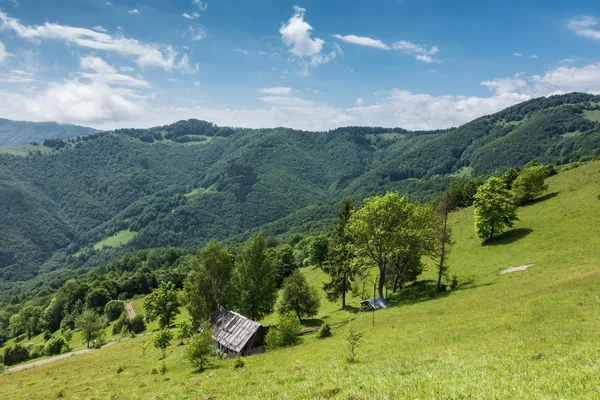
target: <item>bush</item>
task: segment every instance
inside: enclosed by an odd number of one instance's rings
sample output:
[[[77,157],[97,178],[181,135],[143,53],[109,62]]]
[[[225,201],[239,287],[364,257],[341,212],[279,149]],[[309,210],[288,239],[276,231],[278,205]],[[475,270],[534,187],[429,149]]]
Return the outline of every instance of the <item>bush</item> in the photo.
[[[242,368],[245,366],[245,362],[241,355],[239,354],[238,354],[233,363],[233,368],[236,369]]]
[[[326,323],[322,325],[317,334],[317,338],[322,339],[327,338],[332,336],[331,327]]]
[[[9,347],[5,349],[4,356],[4,364],[8,366],[14,365],[26,361],[30,359],[30,354],[28,350],[23,346],[19,344],[15,344],[13,348]]]
[[[0,363],[0,374],[4,373],[4,372],[6,368],[4,364],[2,363]]]
[[[146,324],[142,315],[137,315],[132,319],[131,320],[131,331],[136,334],[143,333],[146,329]]]
[[[362,333],[356,332],[350,324],[348,332],[346,336],[346,340],[348,344],[347,351],[347,362],[352,363],[356,362],[357,360],[356,350],[359,345],[359,342],[362,337]]]
[[[193,336],[184,353],[184,358],[194,366],[201,372],[209,363],[209,357],[213,349],[212,328],[208,322],[204,322],[201,326],[200,332]]]
[[[111,300],[106,304],[104,308],[104,312],[109,322],[111,322],[119,318],[125,310],[124,302],[117,300]]]
[[[158,370],[156,368],[152,368],[151,373],[152,375],[156,375],[158,374]]]
[[[45,355],[51,356],[61,354],[70,350],[70,348],[64,337],[60,336],[56,336],[47,341],[44,351]]]
[[[272,327],[267,334],[265,339],[267,348],[272,349],[289,346],[296,344],[299,340],[298,334],[301,328],[300,322],[298,320],[292,313],[287,313],[279,316],[277,327]]]
[[[117,370],[117,374],[119,374],[123,372],[123,369],[120,365]]]
[[[128,317],[125,312],[123,312],[118,319],[118,320],[113,323],[112,330],[112,334],[115,335],[119,335],[122,331],[124,327],[129,331],[133,330],[132,329],[132,325],[131,321]]]
[[[51,339],[52,337],[52,332],[51,332],[48,330],[47,329],[44,333],[44,341],[47,341]]]
[[[32,346],[32,347],[28,349],[29,353],[29,359],[35,359],[41,357],[45,355],[45,346],[43,345],[39,345],[37,346]]]

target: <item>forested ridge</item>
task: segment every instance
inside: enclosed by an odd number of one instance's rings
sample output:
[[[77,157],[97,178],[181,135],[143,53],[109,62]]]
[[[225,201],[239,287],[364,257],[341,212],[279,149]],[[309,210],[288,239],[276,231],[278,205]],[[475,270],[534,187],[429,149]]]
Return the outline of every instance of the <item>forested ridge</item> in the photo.
[[[396,128],[348,127],[326,132],[306,132],[283,128],[269,129],[247,129],[220,127],[204,121],[191,120],[149,129],[126,129],[99,133],[67,140],[48,140],[38,148],[52,151],[31,151],[28,156],[0,155],[0,289],[5,297],[53,278],[64,278],[121,257],[125,252],[160,247],[199,248],[212,238],[240,242],[261,228],[268,237],[301,232],[318,232],[334,220],[339,199],[350,197],[358,202],[365,197],[389,191],[401,192],[417,200],[435,200],[457,176],[488,176],[511,167],[521,167],[537,157],[542,163],[562,164],[591,159],[600,155],[599,96],[575,93],[528,101],[453,129],[428,132],[412,132]],[[100,241],[127,230],[134,233],[133,239],[121,247],[101,249]]]
[[[14,121],[0,118],[0,146],[15,146],[26,145],[32,142],[42,142],[47,139],[55,139],[53,138],[68,139],[80,136],[84,136],[97,131],[91,128],[67,124],[60,124],[53,122],[36,122]]]

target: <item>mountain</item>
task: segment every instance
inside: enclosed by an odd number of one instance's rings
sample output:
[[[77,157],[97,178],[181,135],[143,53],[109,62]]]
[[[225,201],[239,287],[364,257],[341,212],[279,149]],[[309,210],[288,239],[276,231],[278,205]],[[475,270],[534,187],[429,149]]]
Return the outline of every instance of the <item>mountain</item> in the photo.
[[[26,145],[33,142],[42,142],[47,139],[52,139],[56,138],[63,139],[70,139],[79,136],[85,136],[95,132],[97,130],[90,128],[81,126],[66,124],[59,124],[55,122],[36,122],[14,121],[4,119],[0,119],[0,146],[19,146]]]
[[[337,202],[345,196],[359,202],[366,196],[389,191],[398,191],[420,200],[435,200],[456,176],[489,175],[513,166],[520,167],[536,157],[543,163],[561,164],[588,160],[600,155],[600,96],[575,93],[528,101],[493,115],[482,117],[455,129],[411,132],[400,128],[348,127],[326,132],[308,132],[289,129],[245,129],[220,127],[205,121],[191,120],[149,129],[130,129],[96,133],[69,141],[54,140],[25,156],[0,155],[0,278],[0,291],[9,294],[53,277],[66,276],[107,262],[130,250],[168,246],[195,248],[212,238],[239,241],[255,230],[262,229],[270,236],[320,230],[328,225],[335,215]]]

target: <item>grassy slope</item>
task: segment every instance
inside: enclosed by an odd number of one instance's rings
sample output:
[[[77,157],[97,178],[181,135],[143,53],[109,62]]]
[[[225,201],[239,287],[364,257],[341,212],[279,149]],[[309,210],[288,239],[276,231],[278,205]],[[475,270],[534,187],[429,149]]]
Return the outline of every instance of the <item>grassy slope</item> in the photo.
[[[247,358],[245,368],[233,371],[231,361],[219,361],[214,368],[196,375],[181,357],[182,347],[170,347],[166,362],[167,375],[150,375],[151,368],[160,368],[159,351],[152,348],[143,357],[139,345],[149,338],[140,337],[98,351],[48,365],[0,377],[4,398],[50,398],[62,391],[66,398],[209,398],[316,398],[335,393],[340,398],[591,398],[599,396],[600,376],[600,350],[598,343],[600,308],[595,299],[600,281],[600,201],[600,161],[551,177],[549,195],[542,201],[520,209],[520,221],[513,230],[489,246],[483,246],[473,233],[472,210],[466,209],[451,216],[456,241],[450,261],[451,273],[457,274],[462,284],[460,289],[440,296],[432,295],[433,270],[428,271],[423,279],[394,298],[393,307],[376,313],[376,327],[371,327],[371,314],[358,314],[353,327],[364,333],[358,364],[345,364],[344,357],[346,326],[333,328],[333,338],[320,341],[311,336],[304,337],[302,345]],[[337,321],[347,316],[328,304],[319,317]],[[499,272],[507,268],[535,262],[530,270],[499,276]],[[321,279],[319,272],[308,270],[312,281]],[[120,365],[125,372],[116,374]]]
[[[109,247],[119,247],[126,244],[134,238],[137,234],[137,232],[133,232],[128,229],[119,232],[112,236],[104,239],[103,239],[92,246],[97,250],[101,249],[106,246]]]

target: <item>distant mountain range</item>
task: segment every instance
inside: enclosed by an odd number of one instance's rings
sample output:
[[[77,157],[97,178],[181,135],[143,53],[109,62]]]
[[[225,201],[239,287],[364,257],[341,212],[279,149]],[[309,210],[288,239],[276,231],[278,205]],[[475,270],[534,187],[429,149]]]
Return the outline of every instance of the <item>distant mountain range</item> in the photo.
[[[368,196],[394,190],[420,200],[435,200],[457,176],[489,175],[523,165],[537,157],[541,162],[560,164],[589,160],[600,155],[600,96],[575,93],[532,100],[452,129],[412,132],[399,128],[347,127],[325,132],[310,132],[287,129],[247,129],[220,127],[206,121],[190,120],[151,129],[127,129],[84,135],[88,128],[73,127],[70,135],[83,137],[72,141],[51,140],[24,153],[20,157],[0,155],[0,294],[13,294],[36,280],[70,276],[81,270],[109,262],[127,251],[146,248],[173,246],[192,248],[200,246],[212,238],[238,241],[261,228],[269,237],[319,231],[334,221],[338,201],[348,196],[358,203]],[[32,136],[24,141],[41,140],[42,135]]]
[[[15,121],[4,119],[0,119],[0,146],[17,146],[26,145],[33,142],[42,142],[47,139],[59,138],[60,139],[70,139],[79,136],[85,136],[95,132],[95,129],[81,126],[66,124],[59,124],[55,122],[35,122]]]

